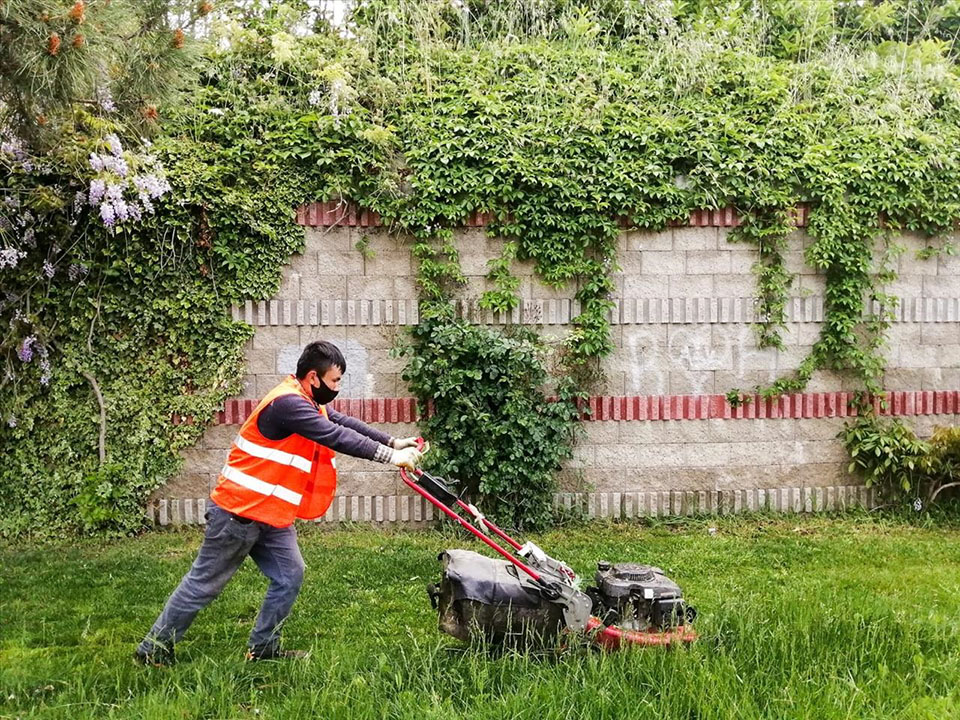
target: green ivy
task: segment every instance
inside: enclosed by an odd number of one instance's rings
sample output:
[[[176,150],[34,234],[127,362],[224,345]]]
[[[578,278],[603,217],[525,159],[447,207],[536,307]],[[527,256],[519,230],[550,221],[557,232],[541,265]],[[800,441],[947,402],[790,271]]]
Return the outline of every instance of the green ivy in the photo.
[[[732,239],[756,245],[760,345],[779,347],[791,279],[783,255],[791,228],[788,212],[802,203],[810,207],[806,261],[827,279],[823,333],[797,370],[758,390],[770,394],[802,389],[818,369],[847,372],[867,391],[878,391],[885,362],[881,351],[894,299],[885,294],[897,248],[889,238],[907,230],[928,236],[925,256],[954,247],[942,239],[960,216],[960,85],[947,43],[927,37],[892,43],[884,33],[910,22],[902,17],[856,19],[873,28],[831,43],[834,12],[818,13],[806,45],[788,2],[770,20],[726,4],[719,14],[709,2],[656,14],[639,7],[612,17],[607,5],[575,9],[562,2],[544,15],[541,33],[521,22],[505,35],[507,16],[483,4],[467,28],[447,2],[361,2],[352,37],[318,24],[305,35],[291,7],[245,17],[226,31],[226,43],[207,45],[192,93],[166,113],[151,151],[165,166],[173,190],[149,221],[111,233],[87,215],[78,219],[81,240],[66,253],[91,271],[79,282],[37,280],[37,266],[3,279],[31,308],[26,320],[15,320],[12,305],[0,309],[21,335],[38,326],[56,355],[49,386],[41,385],[34,365],[16,366],[18,380],[0,390],[1,439],[8,462],[0,472],[0,532],[130,531],[140,526],[139,516],[105,512],[124,497],[143,499],[179,468],[178,451],[194,443],[223,400],[238,389],[248,327],[228,320],[229,304],[276,293],[284,261],[304,243],[292,209],[313,200],[348,199],[380,213],[392,230],[413,237],[422,320],[406,350],[408,383],[422,401],[433,400],[435,414],[424,421],[443,471],[461,479],[512,523],[535,525],[546,518],[551,475],[575,437],[576,402],[602,380],[600,360],[613,349],[608,316],[616,282],[618,237],[623,228],[662,229],[700,208],[736,207],[746,221]],[[504,245],[489,267],[490,290],[479,300],[484,307],[505,312],[519,305],[514,262],[529,262],[546,285],[574,288],[581,308],[568,335],[553,346],[463,325],[453,307],[464,282],[452,231],[477,210],[496,216],[487,233]],[[105,458],[99,461],[100,406],[89,375],[99,386],[107,414]],[[85,158],[82,152],[49,172],[70,175]],[[75,121],[92,137],[103,129],[81,114]],[[931,27],[951,28],[957,13],[950,10]],[[496,412],[505,431],[499,436],[486,424]],[[2,349],[15,359],[13,340]]]

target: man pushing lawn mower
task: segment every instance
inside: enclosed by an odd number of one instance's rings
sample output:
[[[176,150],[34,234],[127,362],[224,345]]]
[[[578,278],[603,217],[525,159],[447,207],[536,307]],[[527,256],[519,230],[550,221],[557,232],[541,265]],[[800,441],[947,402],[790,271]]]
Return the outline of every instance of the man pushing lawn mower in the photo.
[[[203,542],[194,563],[166,603],[155,623],[135,651],[135,660],[147,665],[168,665],[174,662],[174,648],[199,611],[215,599],[249,554],[270,583],[248,643],[247,660],[301,657],[305,652],[280,648],[280,629],[299,592],[305,567],[297,542],[294,519],[315,519],[325,514],[335,494],[337,478],[335,452],[415,470],[422,456],[415,438],[397,439],[325,406],[337,396],[346,361],[337,347],[325,340],[308,344],[299,358],[295,374],[286,378],[263,398],[238,432],[211,496]]]

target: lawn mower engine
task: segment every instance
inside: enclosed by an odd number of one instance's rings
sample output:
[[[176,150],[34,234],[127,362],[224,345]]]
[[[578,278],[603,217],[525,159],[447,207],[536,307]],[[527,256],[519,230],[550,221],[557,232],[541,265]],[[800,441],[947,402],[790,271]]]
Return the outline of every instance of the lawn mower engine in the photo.
[[[597,617],[604,626],[614,626],[633,631],[666,631],[692,623],[696,616],[696,610],[691,606],[686,604],[679,586],[663,574],[660,568],[641,564],[627,563],[613,565],[605,561],[599,561],[595,577],[596,587],[589,587],[586,592],[593,602],[592,614]]]

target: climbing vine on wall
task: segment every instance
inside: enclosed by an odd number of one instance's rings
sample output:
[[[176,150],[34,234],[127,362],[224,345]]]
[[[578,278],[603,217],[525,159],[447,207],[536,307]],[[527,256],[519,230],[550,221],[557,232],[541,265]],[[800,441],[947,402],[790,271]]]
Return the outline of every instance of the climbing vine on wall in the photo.
[[[112,230],[86,212],[75,260],[91,271],[79,281],[33,285],[25,275],[16,287],[65,317],[47,343],[62,359],[45,385],[36,380],[3,386],[1,441],[14,452],[2,472],[3,533],[75,528],[131,530],[140,522],[133,511],[103,515],[102,506],[134,507],[177,469],[177,449],[189,445],[239,380],[246,328],[226,319],[229,303],[274,293],[283,261],[303,243],[292,210],[299,202],[344,198],[377,211],[395,230],[410,237],[419,272],[422,323],[406,349],[410,387],[435,407],[428,425],[446,466],[462,473],[474,491],[520,507],[510,522],[540,524],[557,464],[570,454],[577,400],[601,382],[600,359],[614,348],[608,321],[621,228],[661,229],[699,208],[735,207],[746,220],[732,239],[755,245],[760,345],[779,347],[792,278],[783,259],[795,206],[809,206],[805,260],[826,278],[823,334],[797,370],[762,391],[800,390],[819,369],[848,371],[869,391],[879,390],[884,364],[882,344],[893,300],[884,293],[898,249],[889,239],[908,230],[928,236],[928,254],[953,247],[941,239],[960,215],[960,86],[948,42],[931,37],[864,32],[831,43],[820,24],[809,43],[798,42],[796,18],[729,9],[717,16],[709,2],[692,9],[620,16],[559,4],[538,30],[483,7],[472,26],[445,3],[366,2],[349,38],[319,22],[306,33],[297,6],[233,17],[197,63],[195,92],[168,110],[152,150],[170,187],[149,218]],[[581,311],[568,335],[553,345],[467,326],[454,317],[452,302],[464,284],[452,230],[478,209],[495,215],[488,234],[503,241],[479,303],[503,311],[519,303],[515,262],[531,262],[544,283],[575,288]],[[491,417],[515,429],[548,427],[550,432],[494,461],[489,446],[464,441],[463,427],[481,427]],[[108,413],[106,464],[97,458],[100,410],[82,371],[97,376]],[[114,157],[104,129],[82,116],[97,155]],[[477,350],[445,358],[450,339]],[[31,328],[24,324],[10,349],[20,349]],[[194,425],[172,425],[171,415],[193,417]]]

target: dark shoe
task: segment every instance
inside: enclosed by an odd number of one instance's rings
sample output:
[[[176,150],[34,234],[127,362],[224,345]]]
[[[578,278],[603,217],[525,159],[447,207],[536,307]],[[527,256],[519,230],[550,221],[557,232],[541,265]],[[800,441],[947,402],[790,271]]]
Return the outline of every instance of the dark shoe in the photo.
[[[133,658],[136,662],[145,666],[162,667],[169,667],[175,663],[175,656],[172,648],[168,649],[157,646],[153,650],[148,652],[138,648],[133,655]]]
[[[249,648],[245,657],[247,661],[273,660],[276,659],[304,659],[309,657],[309,652],[301,650],[292,650],[280,649],[277,647],[267,647],[265,648]]]

